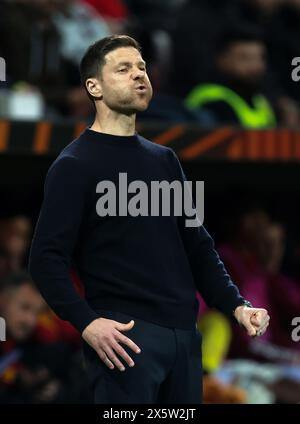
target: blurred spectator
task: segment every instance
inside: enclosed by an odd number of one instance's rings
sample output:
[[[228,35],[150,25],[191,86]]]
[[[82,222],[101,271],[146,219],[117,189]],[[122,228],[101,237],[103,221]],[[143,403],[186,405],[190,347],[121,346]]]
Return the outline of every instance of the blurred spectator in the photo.
[[[276,99],[276,94],[266,95],[267,90],[265,82],[266,72],[265,46],[258,31],[251,29],[234,29],[220,35],[216,53],[214,73],[207,82],[196,86],[187,96],[186,103],[191,109],[199,109],[203,108],[211,113],[215,120],[215,125],[230,124],[235,124],[250,128],[258,128],[275,127],[276,121],[274,106]]]
[[[8,336],[17,342],[26,340],[33,332],[37,324],[38,317],[41,312],[45,308],[45,304],[41,296],[35,287],[29,276],[23,272],[16,272],[1,280],[0,284],[1,316],[5,319]]]
[[[278,347],[278,358],[280,358],[280,348],[295,350],[299,352],[299,346],[291,339],[291,322],[293,317],[298,315],[300,300],[300,284],[282,273],[281,266],[285,250],[285,231],[281,224],[272,222],[267,213],[257,208],[253,208],[243,212],[237,221],[233,237],[230,242],[219,246],[218,251],[232,277],[246,297],[254,304],[259,304],[269,310],[272,317],[268,331],[260,338],[266,345],[265,351],[268,352],[268,343]],[[231,349],[231,356],[253,356],[252,343],[250,338],[245,338],[240,328],[233,328],[234,334]],[[259,349],[255,346],[256,353],[260,349],[259,356],[263,356],[264,348]],[[294,357],[291,351],[290,358]]]
[[[31,221],[27,217],[20,215],[21,216],[16,215],[9,218],[3,219],[0,222],[0,278],[13,271],[17,271],[23,268],[26,257],[31,235],[32,231]]]
[[[61,41],[60,46],[60,51],[62,56],[76,65],[79,65],[81,59],[87,48],[93,43],[99,39],[111,35],[110,30],[104,19],[98,14],[94,8],[77,0],[56,0],[57,7],[52,19],[59,33]]]
[[[89,396],[86,389],[83,371],[83,364],[77,351],[67,342],[60,338],[53,338],[48,332],[41,333],[41,327],[46,327],[45,322],[46,314],[50,320],[54,317],[47,312],[48,309],[30,277],[25,272],[15,272],[0,281],[0,315],[5,319],[7,332],[6,341],[0,344],[0,403],[45,403],[68,402],[89,402]],[[56,325],[54,319],[52,327]]]
[[[53,18],[58,6],[55,0],[26,0],[15,0],[13,1],[3,1],[1,5],[0,30],[0,55],[6,59],[9,85],[12,91],[18,90],[33,97],[42,94],[47,106],[46,111],[40,110],[40,115],[45,112],[49,116],[57,116],[57,114],[72,115],[79,115],[86,113],[87,107],[78,106],[78,96],[83,104],[86,98],[81,95],[80,80],[78,69],[71,61],[64,58],[61,53],[61,40],[60,35],[53,22]],[[11,97],[8,92],[7,102],[8,109]]]
[[[237,0],[232,3],[230,14],[230,20],[233,25],[238,22],[242,25],[253,24],[260,28],[267,50],[269,67],[268,68],[268,75],[281,87],[282,91],[277,107],[280,114],[282,123],[289,126],[295,126],[299,125],[299,109],[300,93],[299,84],[295,84],[291,77],[291,62],[294,57],[299,56],[298,41],[300,34],[300,4],[299,0]]]
[[[21,360],[24,353],[18,346],[23,344],[32,334],[37,324],[38,317],[45,305],[44,301],[38,292],[29,276],[24,273],[16,273],[5,279],[1,280],[0,291],[0,315],[5,319],[7,335],[7,340],[0,344],[0,401],[10,401],[18,398],[19,390],[27,393],[32,387],[45,379],[45,370],[39,370],[35,373],[27,372],[22,365]]]

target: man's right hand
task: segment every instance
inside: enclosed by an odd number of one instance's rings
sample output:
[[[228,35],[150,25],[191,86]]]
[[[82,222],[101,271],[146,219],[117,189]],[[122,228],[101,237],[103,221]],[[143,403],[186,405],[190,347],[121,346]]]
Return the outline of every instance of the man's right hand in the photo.
[[[117,352],[128,364],[130,367],[134,366],[134,362],[124,349],[119,343],[125,344],[129,347],[136,353],[140,353],[141,349],[130,339],[121,333],[121,331],[126,331],[131,330],[134,324],[134,320],[132,320],[128,323],[124,324],[114,320],[103,318],[98,318],[90,323],[84,330],[82,334],[83,339],[96,351],[101,359],[109,369],[114,369],[114,363],[121,371],[125,371],[125,367],[116,355]]]

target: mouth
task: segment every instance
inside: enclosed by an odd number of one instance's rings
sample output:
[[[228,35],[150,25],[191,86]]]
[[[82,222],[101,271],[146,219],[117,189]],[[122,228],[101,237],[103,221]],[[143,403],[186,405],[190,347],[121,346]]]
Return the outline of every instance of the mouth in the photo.
[[[146,86],[142,84],[141,84],[137,86],[136,85],[135,90],[137,90],[139,92],[145,92],[146,90]]]

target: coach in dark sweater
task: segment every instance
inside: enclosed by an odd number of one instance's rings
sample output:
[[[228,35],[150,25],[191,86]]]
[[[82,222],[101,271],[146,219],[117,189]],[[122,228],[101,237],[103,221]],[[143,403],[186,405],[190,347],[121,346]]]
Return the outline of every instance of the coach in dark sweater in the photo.
[[[96,113],[95,123],[64,149],[49,169],[45,184],[44,200],[32,243],[29,269],[43,296],[54,311],[63,319],[70,321],[81,332],[86,345],[93,347],[93,355],[89,350],[87,357],[93,365],[90,369],[100,382],[103,375],[115,385],[112,390],[95,388],[95,402],[171,401],[188,402],[200,398],[199,384],[190,384],[193,379],[200,378],[196,367],[194,375],[185,376],[187,388],[170,398],[171,388],[160,395],[159,387],[166,379],[170,369],[161,372],[161,381],[152,384],[159,374],[157,370],[144,375],[150,363],[157,361],[164,348],[157,352],[147,351],[146,337],[154,337],[150,345],[157,344],[160,338],[170,356],[166,363],[170,364],[174,355],[180,360],[172,338],[177,333],[177,344],[180,337],[185,338],[187,352],[195,331],[197,308],[196,289],[200,292],[208,305],[217,308],[243,325],[251,336],[263,334],[270,320],[266,310],[253,308],[247,303],[231,280],[213,246],[213,241],[203,226],[187,227],[183,216],[175,216],[174,211],[168,216],[127,215],[114,208],[105,216],[100,216],[97,204],[100,198],[99,181],[110,181],[116,188],[116,199],[120,196],[118,184],[120,173],[127,174],[128,184],[136,180],[143,181],[150,189],[151,181],[185,181],[185,177],[177,157],[171,149],[153,143],[135,133],[135,113],[146,109],[153,93],[138,44],[132,38],[125,36],[112,36],[99,41],[89,48],[81,63],[82,79],[89,95],[95,103]],[[116,365],[115,373],[124,368],[116,353],[132,367],[134,362],[120,343],[125,344],[137,353],[135,371],[128,369],[127,376],[114,378],[111,370]],[[85,300],[79,296],[70,279],[71,266],[76,268],[85,288]],[[148,380],[148,386],[142,390],[136,382]],[[130,321],[126,324],[112,318],[117,317]],[[126,337],[121,331],[131,331],[132,337]],[[202,359],[197,350],[197,368]],[[133,194],[127,193],[129,201]]]

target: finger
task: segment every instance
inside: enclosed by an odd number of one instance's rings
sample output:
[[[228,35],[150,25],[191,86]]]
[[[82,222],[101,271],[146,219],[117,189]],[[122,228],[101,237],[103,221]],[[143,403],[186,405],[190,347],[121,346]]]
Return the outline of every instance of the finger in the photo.
[[[263,327],[267,325],[268,327],[270,319],[270,318],[268,315],[267,318],[264,320],[263,321],[261,325],[261,327]]]
[[[118,358],[113,350],[109,345],[105,345],[104,348],[104,350],[109,359],[118,367],[120,371],[125,371],[125,368],[121,361]]]
[[[248,320],[245,319],[244,321],[241,321],[241,325],[243,325],[246,330],[248,334],[248,335],[252,337],[256,335],[256,331],[255,327],[251,325],[250,320],[246,319]]]
[[[118,331],[115,336],[118,341],[124,344],[125,344],[135,352],[138,353],[142,352],[141,351],[141,349],[129,338]]]
[[[259,336],[263,335],[266,331],[269,325],[268,321],[264,326],[260,327],[257,331],[257,336]]]
[[[258,319],[254,320],[251,316],[250,322],[251,320],[251,324],[258,328],[263,326],[267,323],[268,323],[270,319],[269,315],[266,315],[268,316],[261,318],[263,319]]]
[[[256,336],[260,337],[261,336],[264,334],[268,326],[268,325],[265,326],[258,329],[257,330]]]
[[[268,315],[266,310],[261,310],[256,312],[252,315],[251,316],[251,323],[256,325],[260,325],[263,320],[265,320]]]
[[[128,331],[133,327],[135,323],[134,320],[131,320],[129,323],[125,324],[126,323],[121,323],[117,321],[115,321],[115,327],[117,330],[124,331]]]
[[[135,365],[133,360],[132,359],[127,353],[123,347],[117,342],[115,341],[112,345],[113,350],[126,361],[129,366],[132,367]]]
[[[100,358],[108,368],[113,369],[114,367],[113,363],[110,361],[103,349],[100,348],[96,350],[97,353]]]

